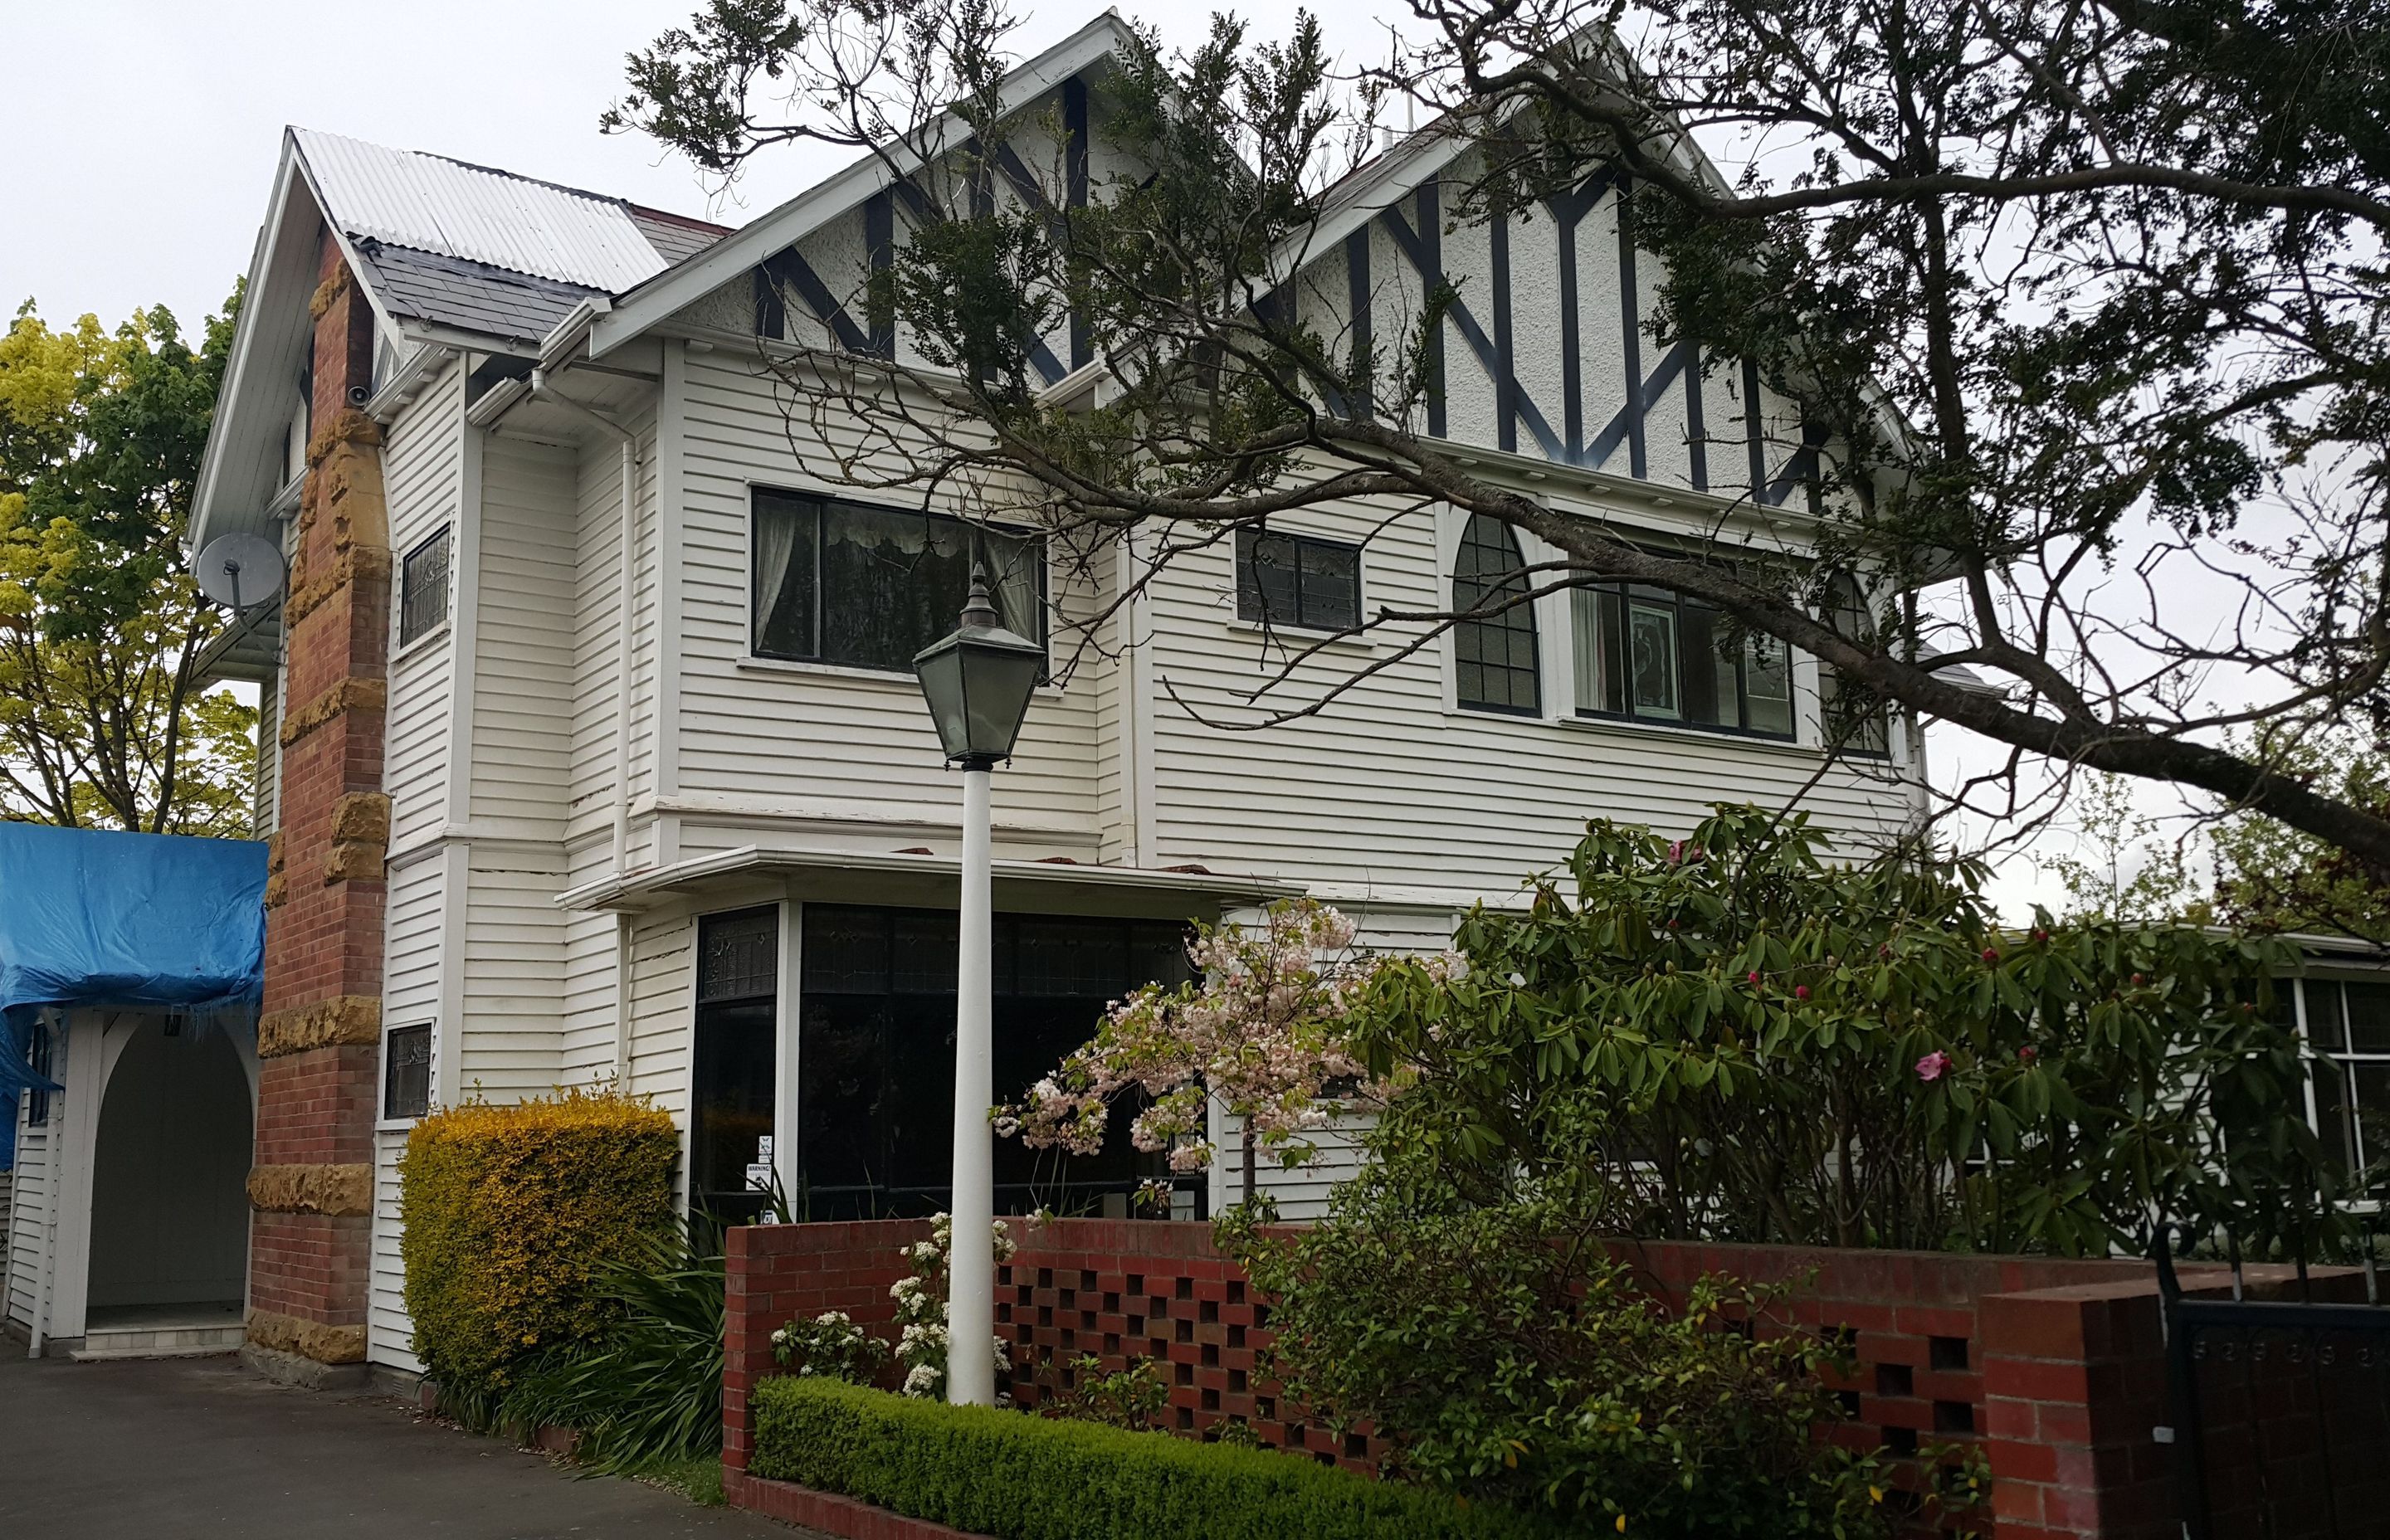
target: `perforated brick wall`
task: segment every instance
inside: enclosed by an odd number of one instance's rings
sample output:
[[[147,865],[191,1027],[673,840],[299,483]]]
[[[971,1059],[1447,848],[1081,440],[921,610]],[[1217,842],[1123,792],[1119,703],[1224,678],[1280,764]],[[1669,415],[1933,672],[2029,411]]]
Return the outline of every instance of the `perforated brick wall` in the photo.
[[[1999,1540],[2169,1540],[2181,1532],[2174,1450],[2157,1438],[2170,1418],[2155,1276],[2145,1263],[1633,1241],[1617,1250],[1653,1291],[1674,1297],[1705,1273],[1794,1286],[1774,1315],[1785,1328],[1815,1331],[1847,1348],[1847,1367],[1830,1381],[1849,1417],[1825,1434],[1866,1450],[1982,1449],[1993,1477],[1989,1507],[1956,1523]],[[1113,1371],[1140,1357],[1169,1366],[1171,1430],[1199,1439],[1231,1418],[1251,1424],[1261,1443],[1359,1469],[1373,1469],[1383,1444],[1306,1422],[1253,1375],[1253,1354],[1269,1340],[1267,1305],[1213,1248],[1208,1226],[1134,1221],[1064,1220],[1032,1228],[1014,1221],[1022,1247],[998,1277],[998,1332],[1015,1343],[1012,1395],[1032,1406],[1055,1392],[1062,1367],[1084,1353]],[[920,1223],[877,1222],[734,1230],[730,1249],[725,1463],[743,1473],[748,1444],[746,1391],[772,1370],[768,1334],[791,1316],[838,1308],[884,1334],[894,1317],[888,1287],[907,1272],[899,1251],[927,1232]],[[2218,1458],[2254,1468],[2257,1439],[2277,1457],[2315,1429],[2291,1413],[2309,1367],[2275,1349],[2270,1366],[2237,1360],[2251,1415],[2237,1417],[2224,1394],[2208,1439]],[[2390,1444],[2346,1392],[2344,1465],[2373,1456],[2355,1492],[2390,1488]],[[1895,1459],[1894,1502],[1922,1512],[1923,1461]],[[2281,1467],[2301,1482],[2315,1512],[2327,1456]],[[2220,1268],[2186,1268],[2186,1288],[2211,1294],[2227,1287]],[[2282,1294],[2289,1279],[2281,1269],[2252,1272],[2253,1292]],[[2218,1351],[2211,1370],[2229,1392],[2235,1368]],[[2318,1286],[2345,1295],[2356,1284],[2342,1277]],[[2351,1381],[2390,1395],[2390,1378]],[[2390,1502],[2373,1501],[2362,1510],[2381,1523]]]

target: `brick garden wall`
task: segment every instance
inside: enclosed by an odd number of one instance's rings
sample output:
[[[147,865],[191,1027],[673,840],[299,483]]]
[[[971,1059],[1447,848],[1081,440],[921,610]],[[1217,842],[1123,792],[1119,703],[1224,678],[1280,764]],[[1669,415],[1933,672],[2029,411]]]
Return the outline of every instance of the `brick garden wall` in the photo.
[[[2171,1422],[2155,1273],[2143,1263],[1630,1241],[1618,1251],[1657,1293],[1674,1296],[1704,1272],[1796,1286],[1777,1313],[1785,1323],[1847,1341],[1854,1368],[1831,1381],[1852,1418],[1831,1435],[1862,1448],[1980,1447],[1993,1472],[1992,1512],[1966,1521],[2004,1540],[2162,1540],[2180,1534],[2172,1453],[2155,1432]],[[1198,1224],[1062,1219],[1034,1228],[1013,1221],[1019,1252],[998,1274],[998,1331],[1017,1342],[1012,1394],[1031,1405],[1051,1392],[1058,1367],[1089,1353],[1115,1370],[1133,1358],[1156,1357],[1171,1367],[1171,1424],[1184,1436],[1201,1437],[1226,1419],[1251,1423],[1263,1444],[1367,1469],[1383,1450],[1376,1441],[1306,1423],[1253,1376],[1254,1352],[1267,1343],[1267,1310]],[[746,1392],[773,1368],[768,1335],[790,1318],[837,1308],[885,1336],[894,1315],[888,1287],[907,1272],[898,1251],[928,1232],[919,1222],[863,1222],[739,1229],[730,1232],[725,1457],[737,1502],[750,1446]],[[2299,1366],[2276,1354],[2277,1373],[2223,1363],[2219,1389],[2254,1384],[2255,1397],[2210,1394],[2208,1448],[2230,1491],[2232,1460],[2254,1469],[2253,1425],[2276,1459],[2301,1434],[2282,1422],[2300,1395]],[[2376,1418],[2342,1433],[2343,1482],[2371,1445],[2376,1482],[2390,1485],[2390,1436]],[[2219,1293],[2228,1281],[2220,1269],[2185,1268],[2186,1290]],[[2253,1293],[2286,1293],[2285,1269],[2252,1269]],[[1908,1501],[1927,1474],[1911,1464],[1896,1478]],[[2349,1290],[2354,1280],[2324,1279],[2321,1291]],[[2219,1510],[2217,1534],[2241,1534]],[[2291,1527],[2279,1539],[2329,1531]],[[2370,1511],[2390,1513],[2385,1491]]]

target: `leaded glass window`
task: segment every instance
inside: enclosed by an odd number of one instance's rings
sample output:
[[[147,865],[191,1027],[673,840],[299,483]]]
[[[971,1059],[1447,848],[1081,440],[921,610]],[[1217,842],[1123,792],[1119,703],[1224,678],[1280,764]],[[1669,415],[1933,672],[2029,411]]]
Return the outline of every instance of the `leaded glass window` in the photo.
[[[386,1120],[416,1119],[425,1116],[430,1108],[432,1040],[431,1027],[426,1023],[393,1028],[386,1034],[382,1117]]]
[[[1471,617],[1458,621],[1454,627],[1457,702],[1464,708],[1531,715],[1540,712],[1537,638],[1530,587],[1517,539],[1510,527],[1483,514],[1470,517],[1455,558],[1452,587],[1454,611]]]
[[[1697,601],[1644,585],[1617,584],[1578,588],[1571,599],[1577,714],[1679,724],[1789,739],[1793,734],[1789,649],[1781,642],[1754,634],[1735,642],[1723,614]]]
[[[408,552],[402,563],[399,640],[402,647],[438,629],[448,619],[450,582],[452,531],[446,526]]]
[[[1361,611],[1360,546],[1347,543],[1256,529],[1242,529],[1237,535],[1237,589],[1239,619],[1276,626],[1291,626],[1330,631],[1349,630],[1358,624]]]
[[[967,595],[975,551],[985,561],[997,610],[1006,627],[1034,640],[1046,639],[1044,542],[1032,536],[914,510],[888,508],[758,489],[753,494],[751,531],[752,648],[757,657],[823,662],[893,672],[909,672],[917,653],[955,630]]]

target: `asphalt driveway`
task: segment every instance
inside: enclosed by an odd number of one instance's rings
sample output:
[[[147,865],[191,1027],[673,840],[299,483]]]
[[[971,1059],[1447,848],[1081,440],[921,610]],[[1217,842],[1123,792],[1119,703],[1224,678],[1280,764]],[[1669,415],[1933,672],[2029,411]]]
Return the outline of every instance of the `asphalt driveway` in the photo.
[[[581,1479],[533,1455],[421,1418],[393,1399],[289,1390],[247,1374],[232,1357],[84,1364],[23,1359],[21,1345],[0,1337],[0,1535],[42,1540],[181,1540],[187,1536],[335,1537],[339,1540],[413,1540],[425,1534],[460,1540],[508,1540],[794,1537],[803,1534],[743,1512],[695,1507],[677,1494],[619,1479]]]

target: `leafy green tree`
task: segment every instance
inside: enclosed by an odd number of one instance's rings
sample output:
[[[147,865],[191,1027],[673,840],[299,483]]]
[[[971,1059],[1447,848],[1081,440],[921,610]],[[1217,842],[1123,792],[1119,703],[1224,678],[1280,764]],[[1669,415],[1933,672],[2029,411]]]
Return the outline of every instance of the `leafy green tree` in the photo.
[[[1845,730],[1886,703],[1958,725],[2007,751],[2005,776],[2088,768],[2180,784],[2390,869],[2390,817],[2226,739],[2258,722],[2306,730],[2390,715],[2390,40],[2377,7],[2357,0],[1411,0],[1408,42],[1346,90],[1317,22],[1299,15],[1287,39],[1257,44],[1227,19],[1198,48],[1132,44],[1105,90],[1107,147],[1124,169],[1065,209],[1042,103],[1007,112],[999,85],[1014,19],[991,0],[713,0],[633,60],[610,127],[636,129],[730,177],[753,153],[800,138],[865,150],[914,176],[894,267],[867,287],[872,317],[902,321],[917,351],[892,361],[829,346],[785,367],[793,453],[857,484],[919,489],[960,478],[995,511],[1029,510],[1086,545],[1134,525],[1148,563],[1317,505],[1374,499],[1390,534],[1453,507],[1512,524],[1557,554],[1477,609],[1527,602],[1534,589],[1629,579],[1691,596],[1831,669]],[[1602,175],[1628,188],[1625,219],[1664,261],[1651,342],[1699,346],[1713,376],[1750,359],[1804,425],[1767,448],[1771,468],[1807,453],[1816,536],[1751,533],[1653,546],[1642,531],[1563,506],[1429,428],[1443,386],[1434,339],[1454,295],[1432,295],[1369,336],[1292,276],[1334,243],[1326,225],[1381,114],[1409,97],[1456,147],[1446,219],[1481,222],[1495,209],[1546,218]],[[1101,358],[1100,393],[1048,392],[1024,362],[1067,310]],[[1266,666],[1252,705],[1264,717],[1322,708],[1314,670]],[[1452,612],[1365,616],[1359,624],[1423,646]],[[1012,198],[1002,167],[1015,139],[1044,197]]]
[[[1412,1081],[1383,1113],[1384,1136],[1433,1153],[1468,1193],[1493,1203],[1560,1163],[1581,1163],[1591,1118],[1614,1233],[1833,1245],[2094,1254],[2147,1249],[2154,1222],[2187,1223],[2321,1256],[2346,1223],[2326,1205],[2351,1184],[2306,1125],[2302,1050],[2271,990],[2294,956],[2278,941],[2223,938],[2191,925],[2037,918],[2022,934],[2000,926],[1979,892],[1980,866],[1909,859],[1827,865],[1803,821],[1724,806],[1684,841],[1600,821],[1524,914],[1475,913],[1455,938],[1465,968],[1391,958],[1375,969],[1347,1024],[1374,1072]]]
[[[226,689],[200,690],[194,666],[225,618],[190,582],[181,545],[230,340],[238,293],[192,347],[163,306],[138,312],[110,333],[92,315],[55,330],[27,302],[0,341],[0,816],[72,826],[217,835],[249,834],[256,713]]]
[[[2074,848],[2049,855],[2041,862],[2066,888],[2068,918],[2150,922],[2179,919],[2204,924],[2213,918],[2213,905],[2196,896],[2191,870],[2199,830],[2191,828],[2169,838],[2158,818],[2136,804],[2131,783],[2119,776],[2095,772],[2075,781],[2070,800],[2077,838]]]
[[[2261,930],[2315,932],[2390,943],[2390,889],[2380,872],[2339,848],[2259,814],[2245,813],[2220,821],[2207,835],[2216,861],[2215,909],[2229,922]],[[2377,738],[2351,730],[2266,751],[2279,758],[2283,773],[2320,787],[2338,800],[2390,813],[2390,765]]]

